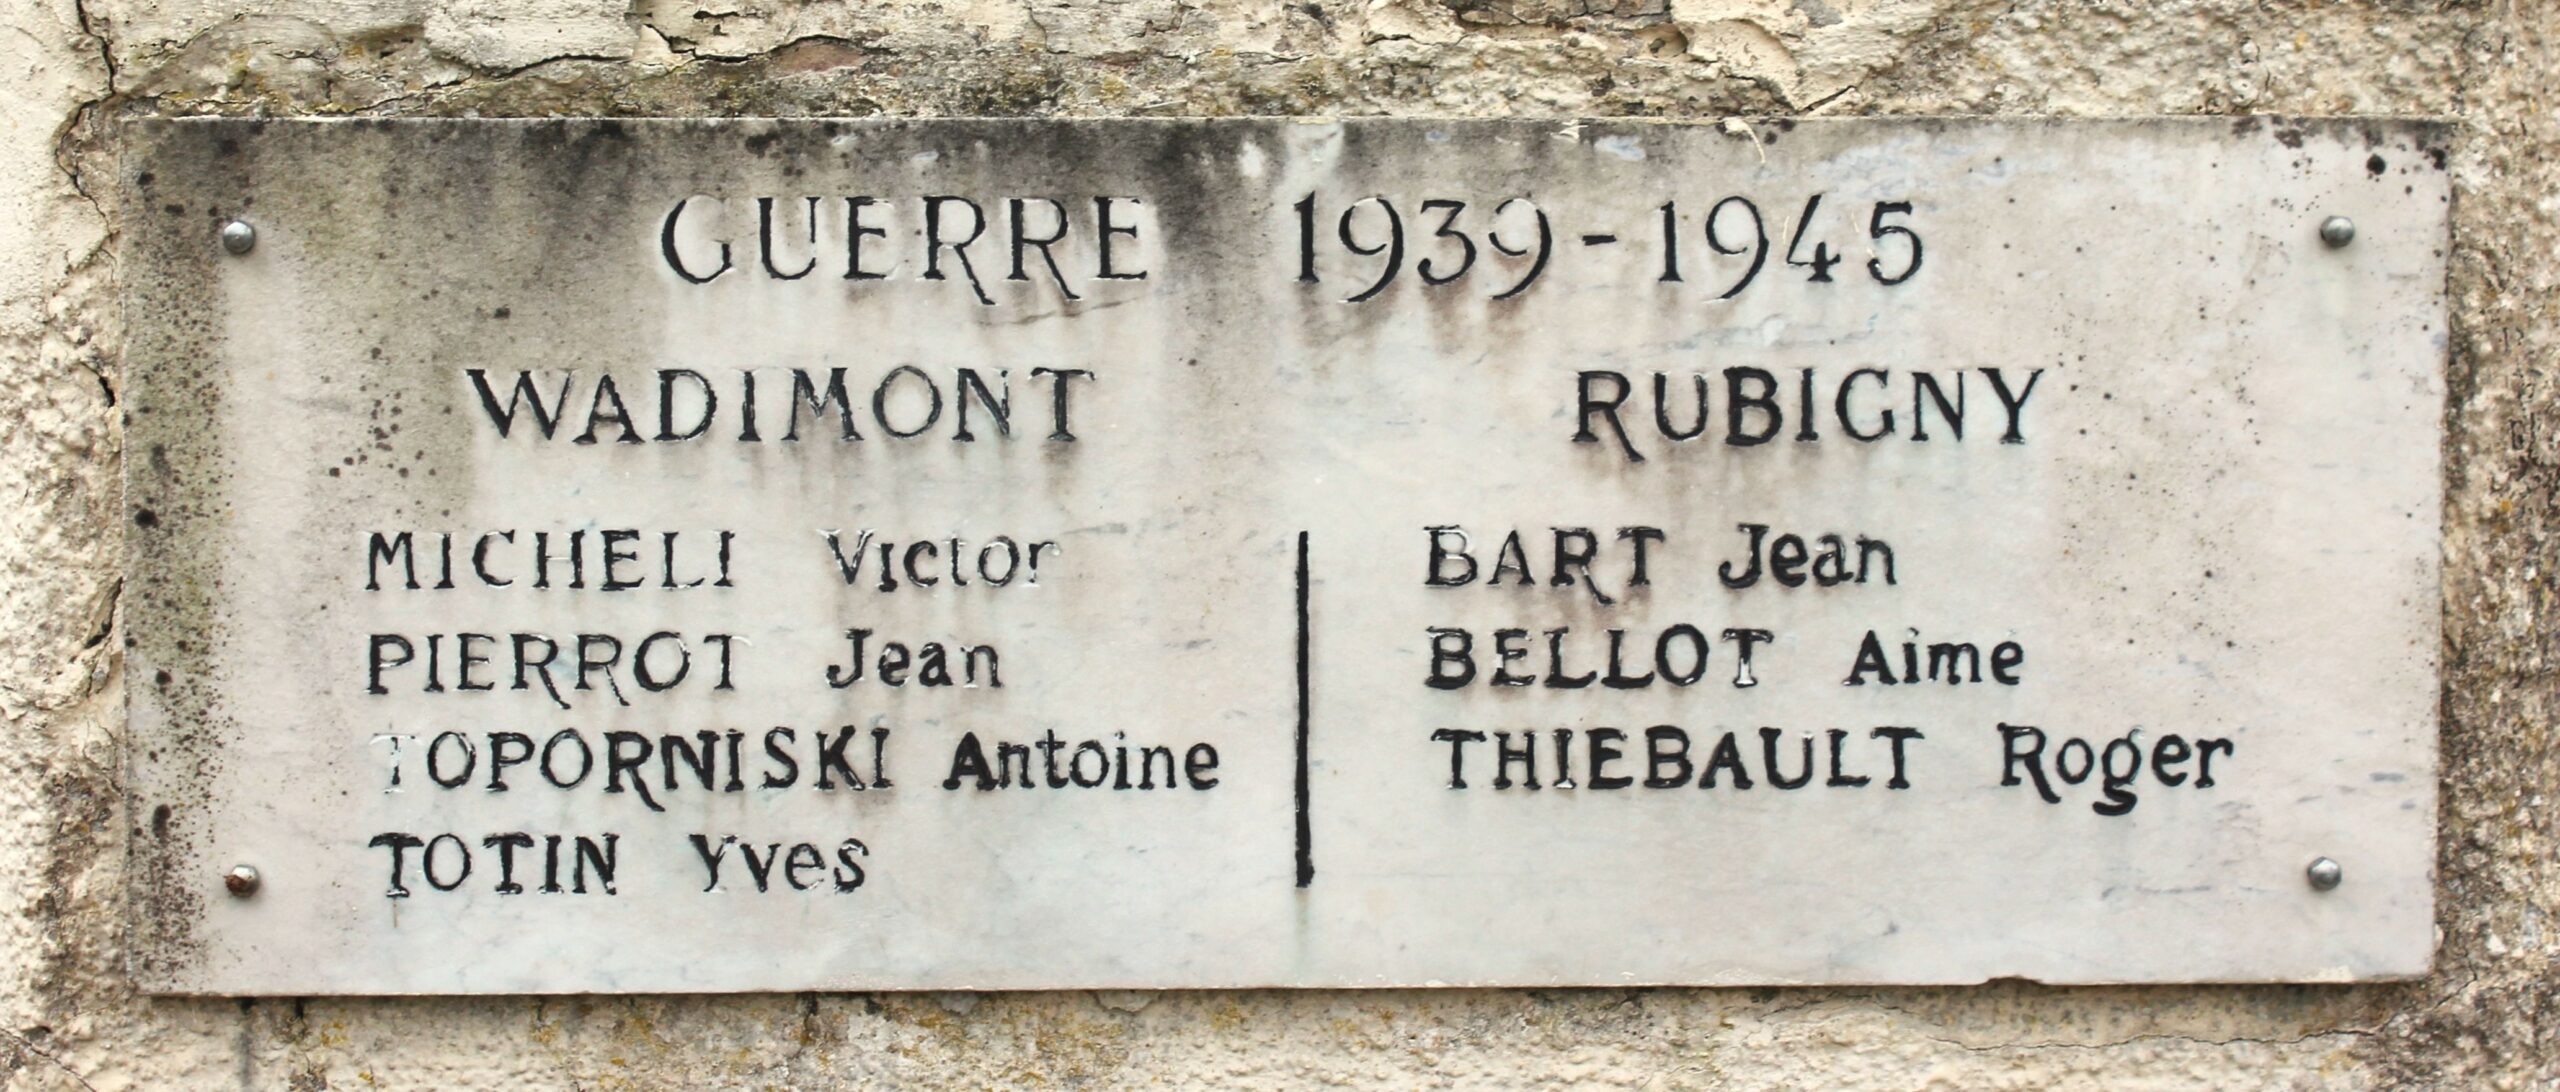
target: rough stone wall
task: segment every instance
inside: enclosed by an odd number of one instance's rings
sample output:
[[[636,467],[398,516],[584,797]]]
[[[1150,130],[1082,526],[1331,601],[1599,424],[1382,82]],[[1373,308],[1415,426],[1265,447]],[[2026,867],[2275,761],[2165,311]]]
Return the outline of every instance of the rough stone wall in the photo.
[[[1298,0],[199,0],[19,0],[0,22],[0,638],[0,1082],[10,1089],[709,1088],[1176,1086],[1999,1088],[2560,1088],[2560,876],[2551,638],[2560,500],[2560,380],[2548,363],[2560,338],[2560,124],[2545,98],[2560,61],[2560,7],[2543,0]],[[690,999],[167,1001],[137,997],[121,972],[123,685],[117,658],[119,312],[110,174],[119,119],[154,114],[1060,115],[1281,113],[1566,116],[1958,113],[2103,115],[2247,112],[2439,115],[2459,122],[2449,431],[2439,970],[2423,983],[2365,987],[2059,989],[2009,982],[1955,989],[758,996]]]

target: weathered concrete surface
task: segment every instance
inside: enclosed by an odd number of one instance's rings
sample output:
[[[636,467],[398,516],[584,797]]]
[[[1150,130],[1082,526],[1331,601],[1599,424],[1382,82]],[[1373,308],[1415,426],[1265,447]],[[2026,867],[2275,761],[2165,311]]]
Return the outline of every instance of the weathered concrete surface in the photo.
[[[2560,842],[2545,794],[2560,773],[2549,656],[2560,444],[2554,413],[2560,173],[2546,75],[2560,65],[2560,11],[2545,3],[1779,0],[1321,0],[1295,5],[1093,0],[816,5],[372,0],[356,4],[29,0],[11,10],[0,53],[9,139],[0,152],[0,583],[0,825],[1,1054],[11,1088],[617,1088],[1120,1085],[2032,1088],[2551,1087],[2560,1068],[2560,982],[2553,974]],[[1919,112],[2440,114],[2459,121],[2446,563],[2446,711],[2438,973],[2423,984],[2373,988],[2052,989],[2021,984],[1935,990],[756,997],[683,1000],[152,1002],[134,996],[121,969],[120,689],[114,639],[117,312],[105,181],[120,115],[256,113],[1045,114],[1304,112],[1496,115]]]

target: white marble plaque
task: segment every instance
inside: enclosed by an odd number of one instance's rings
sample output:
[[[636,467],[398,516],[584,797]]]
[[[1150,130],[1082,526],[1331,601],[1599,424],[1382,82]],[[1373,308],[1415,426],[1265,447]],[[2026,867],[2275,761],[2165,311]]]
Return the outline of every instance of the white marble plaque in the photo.
[[[136,976],[159,993],[337,994],[1252,986],[2330,981],[2417,976],[2431,960],[2447,179],[2441,131],[2413,122],[2133,121],[1537,122],[1413,121],[193,121],[127,129],[129,648]]]

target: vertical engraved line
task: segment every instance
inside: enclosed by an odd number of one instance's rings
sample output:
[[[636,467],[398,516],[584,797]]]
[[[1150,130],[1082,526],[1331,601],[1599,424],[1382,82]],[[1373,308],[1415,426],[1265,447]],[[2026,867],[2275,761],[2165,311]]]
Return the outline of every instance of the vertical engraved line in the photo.
[[[1295,588],[1296,646],[1295,803],[1295,883],[1298,888],[1309,888],[1314,874],[1311,840],[1309,735],[1310,731],[1310,677],[1309,534],[1302,530],[1297,537]]]

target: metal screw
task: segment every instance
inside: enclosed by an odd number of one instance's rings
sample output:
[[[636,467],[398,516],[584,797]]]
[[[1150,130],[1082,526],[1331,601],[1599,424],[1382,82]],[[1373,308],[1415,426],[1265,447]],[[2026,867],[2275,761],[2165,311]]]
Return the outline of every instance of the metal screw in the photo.
[[[2354,223],[2348,217],[2332,215],[2323,220],[2319,228],[2320,237],[2325,244],[2332,248],[2342,248],[2350,244],[2355,238],[2356,230]]]
[[[2323,856],[2314,859],[2305,870],[2310,887],[2318,891],[2328,891],[2336,888],[2343,882],[2343,870],[2341,865],[2333,859]]]
[[[223,225],[219,234],[221,244],[226,251],[234,255],[245,255],[255,247],[257,234],[256,229],[246,221],[232,220]]]
[[[246,898],[256,894],[262,883],[260,873],[255,867],[243,864],[233,867],[224,877],[224,884],[229,893],[235,897]]]

